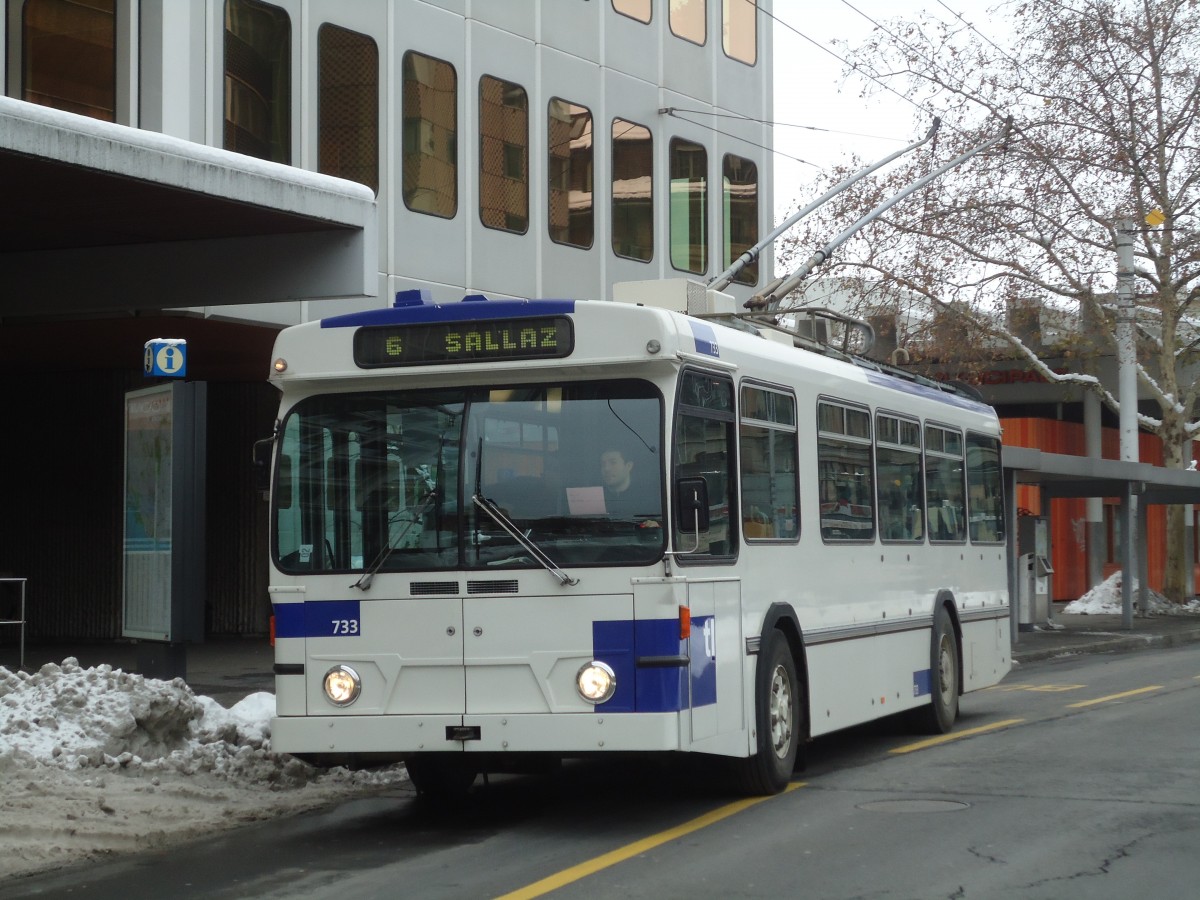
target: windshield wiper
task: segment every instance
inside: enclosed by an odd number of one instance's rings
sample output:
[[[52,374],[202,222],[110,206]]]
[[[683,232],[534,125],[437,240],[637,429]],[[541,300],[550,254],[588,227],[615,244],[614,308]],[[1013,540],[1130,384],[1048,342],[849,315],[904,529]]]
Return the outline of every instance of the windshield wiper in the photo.
[[[412,514],[408,522],[398,535],[384,547],[371,565],[356,582],[352,583],[350,587],[365,591],[370,588],[373,578],[403,538],[421,518],[439,496],[439,493],[435,487],[429,489],[424,496],[421,503]]]
[[[572,578],[550,559],[546,553],[525,535],[521,533],[515,524],[491,501],[477,492],[472,497],[474,504],[492,519],[512,538],[531,554],[535,560],[545,568],[565,586],[578,584],[580,580]]]

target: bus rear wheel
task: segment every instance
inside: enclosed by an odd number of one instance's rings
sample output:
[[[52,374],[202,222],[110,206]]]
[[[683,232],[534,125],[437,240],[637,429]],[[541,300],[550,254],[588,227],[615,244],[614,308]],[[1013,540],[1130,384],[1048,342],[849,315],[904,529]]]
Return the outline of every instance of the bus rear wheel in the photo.
[[[800,682],[788,642],[779,630],[773,629],[766,637],[760,651],[756,673],[755,712],[757,752],[752,756],[734,761],[735,775],[740,789],[747,794],[766,795],[780,793],[791,780],[804,730],[803,725]]]
[[[921,731],[932,734],[944,734],[951,731],[958,714],[960,686],[959,650],[957,638],[950,615],[945,606],[939,606],[934,618],[931,646],[931,704],[916,711],[916,722]]]

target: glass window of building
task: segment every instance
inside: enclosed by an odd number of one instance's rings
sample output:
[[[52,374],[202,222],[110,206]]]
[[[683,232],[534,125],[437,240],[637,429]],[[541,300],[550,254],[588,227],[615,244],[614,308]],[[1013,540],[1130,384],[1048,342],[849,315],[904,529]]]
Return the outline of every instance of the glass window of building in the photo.
[[[554,242],[582,248],[591,248],[594,237],[593,160],[593,131],[592,114],[588,108],[554,97],[548,106],[549,235]]]
[[[528,176],[529,120],[528,97],[526,90],[520,85],[486,75],[480,79],[479,114],[480,140],[480,218],[485,227],[519,233],[527,232],[529,220],[529,181]]]
[[[739,61],[752,65],[756,64],[757,54],[756,27],[757,9],[757,0],[723,0],[723,49],[728,56]]]
[[[646,126],[615,118],[612,125],[612,157],[613,176],[612,189],[613,251],[618,256],[648,262],[653,258],[654,227],[653,204],[653,147],[652,134]]]
[[[644,23],[650,23],[652,14],[652,0],[612,0],[613,9],[620,14],[628,16]]]
[[[705,44],[706,37],[707,0],[671,0],[669,19],[671,31],[676,36],[697,44]]]
[[[226,0],[224,40],[224,147],[251,156],[287,164],[291,164],[291,121],[290,20],[284,10],[255,0]]]
[[[318,33],[318,167],[321,172],[361,183],[379,192],[378,140],[379,107],[378,52],[376,42],[368,36],[327,23],[321,25]]]
[[[403,178],[402,191],[405,205],[413,211],[452,219],[457,211],[458,170],[457,163],[457,74],[451,63],[409,51],[403,57]]]
[[[115,0],[27,0],[22,10],[22,81],[21,98],[25,101],[107,121],[115,121],[116,82],[116,27]]]
[[[676,138],[670,142],[670,250],[672,267],[683,271],[701,274],[707,271],[707,151],[702,145]]]
[[[757,166],[753,161],[732,155],[725,155],[723,165],[723,204],[724,250],[723,268],[727,268],[746,251],[758,243],[758,181]],[[740,270],[734,280],[739,283],[755,285],[758,279],[758,262],[757,260]]]

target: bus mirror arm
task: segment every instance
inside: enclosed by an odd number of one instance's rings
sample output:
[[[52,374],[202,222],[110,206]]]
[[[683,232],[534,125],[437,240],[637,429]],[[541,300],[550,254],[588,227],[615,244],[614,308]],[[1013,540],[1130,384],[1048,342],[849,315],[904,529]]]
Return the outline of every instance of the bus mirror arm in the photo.
[[[676,515],[679,533],[693,533],[696,541],[691,549],[684,551],[676,551],[675,555],[689,555],[699,551],[701,532],[709,530],[709,507],[707,483],[703,477],[684,477],[676,481]]]

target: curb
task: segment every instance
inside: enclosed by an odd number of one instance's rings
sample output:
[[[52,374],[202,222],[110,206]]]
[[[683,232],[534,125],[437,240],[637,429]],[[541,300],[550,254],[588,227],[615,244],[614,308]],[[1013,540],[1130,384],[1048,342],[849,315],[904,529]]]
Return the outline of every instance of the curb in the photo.
[[[1092,640],[1073,641],[1068,637],[1055,646],[1021,649],[1019,645],[1012,652],[1012,661],[1016,664],[1089,654],[1127,652],[1172,647],[1200,641],[1200,629],[1188,629],[1181,631],[1159,634],[1144,634],[1114,635],[1110,633],[1094,632],[1086,634]]]

